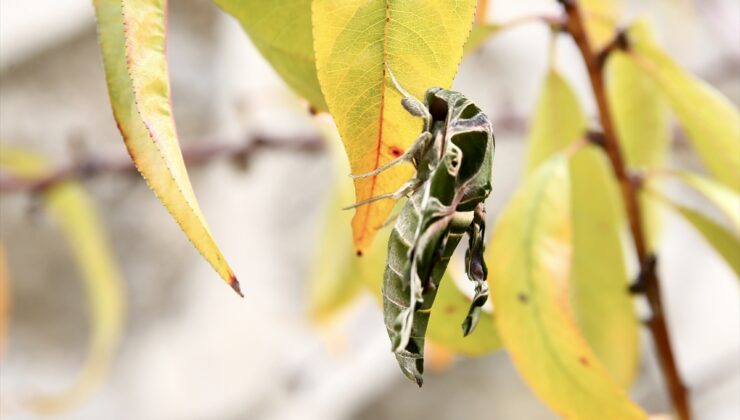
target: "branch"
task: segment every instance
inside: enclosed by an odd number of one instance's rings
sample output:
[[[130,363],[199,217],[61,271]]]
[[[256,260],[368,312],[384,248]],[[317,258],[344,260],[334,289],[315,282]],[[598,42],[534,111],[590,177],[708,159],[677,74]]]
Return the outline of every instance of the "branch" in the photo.
[[[630,229],[640,266],[640,277],[643,282],[642,287],[651,309],[651,318],[647,324],[652,334],[664,376],[676,411],[680,419],[689,420],[691,416],[687,390],[682,382],[677,369],[664,315],[658,276],[655,269],[656,259],[647,249],[638,197],[639,182],[628,174],[620,148],[618,138],[608,105],[604,80],[604,64],[609,53],[615,49],[628,47],[627,39],[621,31],[617,36],[601,53],[594,53],[591,48],[577,0],[560,0],[566,11],[567,19],[565,30],[574,40],[586,64],[591,84],[598,107],[600,120],[603,131],[603,145],[620,186],[630,224]]]
[[[256,153],[263,150],[283,150],[307,153],[314,153],[324,150],[325,146],[323,139],[319,137],[310,137],[289,140],[269,137],[255,136],[240,144],[212,143],[207,143],[183,149],[183,157],[188,167],[205,164],[220,159],[231,159],[243,165]],[[129,157],[117,158],[93,158],[81,161],[69,166],[53,170],[39,177],[19,177],[11,176],[0,170],[0,192],[6,193],[13,192],[37,192],[66,181],[90,179],[102,174],[117,173],[135,173],[136,169]]]

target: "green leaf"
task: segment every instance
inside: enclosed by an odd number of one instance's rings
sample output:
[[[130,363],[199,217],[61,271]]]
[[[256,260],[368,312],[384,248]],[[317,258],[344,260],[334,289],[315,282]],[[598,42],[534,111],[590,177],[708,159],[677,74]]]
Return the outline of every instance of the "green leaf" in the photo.
[[[627,54],[616,50],[610,57],[607,63],[609,105],[619,138],[621,150],[629,167],[639,169],[654,167],[664,167],[669,152],[670,128],[667,109],[656,84]],[[649,248],[655,250],[661,228],[660,207],[655,207],[653,201],[641,199],[640,204]],[[630,35],[639,39],[652,39],[646,23],[639,22],[630,27]]]
[[[695,150],[712,177],[735,190],[740,192],[740,148],[737,143],[740,138],[740,114],[733,104],[708,84],[686,72],[667,55],[645,37],[636,36],[631,54],[636,63],[656,82],[684,128]]]
[[[165,51],[166,37],[166,16],[164,0],[94,0],[99,42],[103,57],[107,84],[114,116],[127,148],[137,168],[161,202],[171,214],[196,248],[226,282],[239,293],[239,284],[212,237],[197,202],[190,183],[179,146],[171,105],[170,88]]]
[[[578,99],[567,81],[556,70],[550,70],[547,75],[542,87],[533,118],[528,138],[526,157],[526,173],[531,173],[542,163],[558,152],[563,150],[575,141],[583,137],[587,126],[587,120],[582,110]]]
[[[498,328],[504,343],[520,373],[538,395],[556,412],[565,418],[582,419],[608,418],[621,419],[646,418],[640,408],[630,401],[624,390],[616,383],[586,343],[569,308],[569,285],[573,227],[571,222],[570,189],[567,161],[563,155],[555,157],[527,178],[524,184],[505,208],[497,224],[487,255],[488,266],[492,268],[489,279],[491,285]]]
[[[66,237],[81,272],[89,304],[92,323],[88,354],[81,372],[73,385],[54,395],[34,396],[26,401],[29,408],[38,413],[48,415],[57,415],[70,410],[84,403],[105,381],[121,337],[125,315],[124,289],[120,273],[105,236],[103,226],[94,204],[82,186],[71,182],[63,182],[43,191],[44,205],[55,218]],[[47,173],[47,166],[43,158],[27,153],[3,148],[0,158],[0,167],[18,176],[37,177]]]
[[[306,98],[317,110],[325,111],[327,108],[318,83],[313,48],[313,41],[311,17],[311,0],[289,0],[275,1],[253,0],[213,0],[217,5],[237,19],[256,47],[288,85],[299,95]]]
[[[639,358],[639,328],[632,299],[627,292],[628,277],[621,245],[620,233],[625,223],[621,200],[609,167],[601,154],[591,146],[575,154],[569,164],[572,193],[571,199],[573,222],[573,248],[571,282],[571,300],[578,323],[589,344],[615,380],[627,388],[635,375]],[[543,85],[530,131],[527,153],[527,173],[531,173],[544,162],[582,137],[587,127],[587,120],[572,89],[566,80],[555,71],[550,71]]]
[[[314,45],[319,82],[327,104],[337,126],[354,173],[365,173],[375,169],[403,153],[419,134],[423,120],[411,116],[401,105],[401,95],[393,86],[385,68],[390,68],[402,86],[416,97],[421,97],[427,88],[434,86],[449,88],[462,56],[464,43],[471,29],[476,0],[403,1],[375,0],[314,0],[313,6]],[[353,221],[354,242],[357,250],[365,252],[393,207],[392,199],[380,201],[357,208]],[[394,191],[412,176],[412,167],[400,165],[379,175],[355,180],[356,201]]]
[[[573,247],[571,282],[571,297],[576,318],[590,346],[615,380],[628,390],[639,367],[639,324],[632,297],[628,292],[629,280],[621,238],[623,229],[626,225],[621,196],[608,162],[600,149],[590,146],[576,153],[570,163]]]

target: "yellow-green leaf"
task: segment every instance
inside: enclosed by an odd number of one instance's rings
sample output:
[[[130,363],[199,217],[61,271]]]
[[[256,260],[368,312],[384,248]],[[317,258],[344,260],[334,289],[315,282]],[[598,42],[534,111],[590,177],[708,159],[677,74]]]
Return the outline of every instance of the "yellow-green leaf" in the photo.
[[[497,24],[483,23],[475,23],[473,26],[467,41],[464,46],[464,55],[467,55],[481,48],[486,42],[486,41],[500,30],[501,26]]]
[[[698,231],[715,250],[726,262],[740,279],[740,238],[700,212],[672,201],[661,194],[651,191],[651,197],[665,204],[678,213]]]
[[[619,138],[620,146],[626,162],[631,168],[640,169],[655,167],[664,167],[669,151],[670,129],[667,109],[660,92],[653,80],[632,60],[623,52],[615,51],[610,57],[607,63],[609,105]],[[661,228],[660,209],[651,201],[640,198],[646,235],[650,249],[655,249]],[[650,40],[652,38],[646,22],[638,22],[630,27],[630,38]]]
[[[137,168],[159,199],[172,215],[196,248],[226,282],[239,293],[239,284],[211,235],[193,192],[180,150],[172,112],[169,79],[165,54],[166,34],[165,0],[94,0],[99,42],[102,52],[108,89],[114,115],[126,146]]]
[[[213,0],[217,5],[237,19],[256,47],[269,62],[283,79],[296,93],[305,98],[318,110],[327,110],[318,82],[314,57],[311,16],[311,0],[288,0],[276,1],[254,0]]]
[[[621,246],[620,233],[625,224],[621,201],[609,168],[602,155],[591,146],[575,154],[569,163],[572,193],[571,200],[573,223],[573,253],[570,296],[576,317],[584,335],[594,351],[615,379],[625,387],[629,386],[635,374],[639,359],[638,326],[631,297],[627,294],[628,278]],[[527,173],[533,172],[536,168],[583,136],[588,123],[576,96],[567,81],[555,71],[551,71],[545,80],[530,131],[527,155]]]
[[[571,279],[571,297],[576,318],[590,346],[615,380],[626,389],[631,385],[639,364],[639,324],[632,297],[628,291],[629,281],[621,239],[623,229],[626,225],[620,193],[607,160],[600,150],[592,146],[575,153],[570,163],[573,246],[573,257]]]
[[[426,89],[433,86],[449,87],[462,56],[463,46],[471,29],[476,0],[403,1],[383,0],[314,0],[313,5],[314,46],[319,80],[325,100],[338,128],[354,173],[369,172],[400,155],[420,133],[422,121],[410,115],[401,105],[401,95],[393,86],[385,68],[390,68],[403,87],[415,96],[421,97]],[[394,205],[390,199],[357,208],[353,221],[353,237],[357,250],[364,252],[370,245],[377,231],[386,219]],[[408,165],[396,167],[376,176],[355,180],[356,200],[360,200],[394,191],[410,178],[413,169]]]
[[[674,177],[701,194],[703,196],[723,213],[732,224],[735,230],[740,232],[740,194],[725,186],[710,179],[697,174],[685,171],[671,171],[663,173]]]
[[[103,226],[94,204],[82,186],[71,182],[64,182],[48,188],[43,193],[45,207],[52,213],[67,239],[81,273],[90,307],[91,324],[91,334],[87,358],[80,374],[72,386],[56,394],[32,397],[27,400],[28,407],[39,413],[51,415],[68,411],[86,401],[104,383],[119,343],[124,323],[125,311],[123,283],[116,263],[105,236]],[[4,148],[0,156],[0,167],[16,175],[33,177],[43,175],[47,171],[45,161],[37,156]]]
[[[589,37],[590,43],[593,50],[599,50],[614,38],[619,12],[618,2],[615,0],[581,0],[579,3],[583,10],[585,21],[586,31]]]
[[[451,275],[446,274],[440,284],[427,328],[427,337],[437,345],[460,354],[471,356],[484,355],[498,350],[502,347],[501,339],[495,324],[495,315],[483,310],[476,327],[468,336],[463,336],[461,326],[470,308],[471,300],[460,291]]]
[[[681,123],[695,150],[708,171],[713,177],[736,191],[740,191],[740,148],[738,144],[740,137],[740,114],[735,106],[726,98],[705,82],[693,76],[684,70],[667,55],[646,38],[636,37],[631,55],[647,74],[654,79]]]
[[[528,138],[526,158],[526,172],[531,174],[539,165],[583,136],[587,127],[587,120],[582,110],[578,99],[567,81],[557,71],[549,71],[543,84],[531,125]]]
[[[527,178],[524,184],[504,210],[496,226],[487,255],[487,262],[491,270],[489,281],[496,311],[497,325],[503,341],[520,373],[536,393],[562,417],[575,419],[629,419],[646,417],[639,407],[632,403],[623,389],[615,382],[590,348],[581,334],[569,307],[569,293],[570,263],[572,256],[572,230],[568,162],[564,156],[556,156]]]

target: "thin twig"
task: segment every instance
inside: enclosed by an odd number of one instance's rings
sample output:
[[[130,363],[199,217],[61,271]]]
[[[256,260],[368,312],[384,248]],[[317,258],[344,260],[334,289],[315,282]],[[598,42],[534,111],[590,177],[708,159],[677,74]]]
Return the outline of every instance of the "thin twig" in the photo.
[[[311,153],[323,150],[325,146],[323,141],[319,136],[299,139],[282,139],[267,137],[257,136],[238,144],[215,143],[211,142],[183,149],[183,158],[188,166],[200,165],[220,159],[233,159],[243,164],[256,153],[263,150],[285,150]],[[118,173],[135,173],[136,169],[131,159],[127,156],[118,158],[93,158],[81,161],[69,166],[52,170],[38,177],[22,177],[12,176],[0,170],[0,192],[4,193],[17,192],[36,192],[65,181],[89,179],[103,174]]]
[[[614,172],[619,182],[624,200],[629,221],[631,233],[644,280],[644,292],[651,308],[651,318],[647,324],[652,334],[667,385],[676,411],[680,419],[689,420],[691,416],[687,390],[680,379],[671,345],[664,314],[659,281],[654,265],[656,259],[647,248],[638,197],[639,183],[629,176],[621,152],[617,135],[608,106],[604,78],[605,55],[593,52],[591,47],[577,0],[560,0],[564,6],[567,16],[565,29],[574,40],[586,64],[591,84],[598,107],[600,120],[604,134],[604,146]],[[617,39],[606,52],[612,51],[616,46],[625,46],[625,39]]]

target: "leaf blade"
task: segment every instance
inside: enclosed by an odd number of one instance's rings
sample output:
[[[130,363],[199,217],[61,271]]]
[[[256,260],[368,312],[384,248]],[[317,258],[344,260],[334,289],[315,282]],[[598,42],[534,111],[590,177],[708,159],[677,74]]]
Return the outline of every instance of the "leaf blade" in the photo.
[[[237,293],[241,294],[237,280],[214,240],[196,200],[180,150],[170,103],[170,87],[165,52],[166,27],[165,0],[94,0],[98,32],[98,38],[102,54],[110,100],[116,121],[130,155],[141,175],[195,247],[214,269]]]
[[[72,385],[56,394],[36,395],[26,400],[25,404],[34,412],[47,415],[61,414],[81,405],[102,385],[117,350],[123,330],[126,314],[123,280],[105,236],[102,222],[93,202],[83,187],[77,183],[65,182],[51,187],[43,191],[44,205],[53,216],[66,237],[75,260],[80,269],[86,295],[91,312],[92,328],[87,357],[79,375]],[[47,172],[46,163],[41,157],[20,151],[4,148],[0,154],[0,167],[20,176],[39,176]]]
[[[361,1],[317,0],[313,3],[314,46],[319,80],[325,100],[338,128],[354,173],[366,173],[402,154],[420,132],[421,120],[411,116],[400,106],[401,95],[393,87],[385,70],[390,67],[403,87],[416,97],[421,97],[425,90],[432,86],[449,87],[461,58],[463,46],[472,25],[475,7],[475,0],[424,2],[392,2],[388,0]],[[377,231],[391,211],[393,204],[389,199],[357,208],[353,221],[354,242],[357,249],[362,252],[369,247]],[[357,201],[395,190],[412,175],[411,168],[398,166],[379,175],[355,180]]]
[[[237,19],[256,47],[288,85],[298,94],[308,100],[315,109],[323,111],[327,109],[318,81],[313,50],[313,41],[311,17],[311,0],[284,0],[279,2],[258,0],[213,0],[219,7]]]
[[[699,157],[712,177],[736,191],[740,191],[740,150],[737,146],[737,142],[740,137],[740,113],[731,102],[708,84],[685,71],[647,38],[637,37],[630,55],[647,74],[654,79],[684,128],[687,135]]]
[[[498,222],[487,255],[487,260],[492,270],[489,278],[497,316],[497,325],[503,341],[520,373],[538,395],[559,414],[568,418],[646,418],[645,414],[629,400],[624,391],[610,379],[609,374],[597,359],[580,334],[568,307],[568,278],[570,274],[572,227],[570,222],[569,187],[567,160],[559,155],[530,176],[505,209]]]

